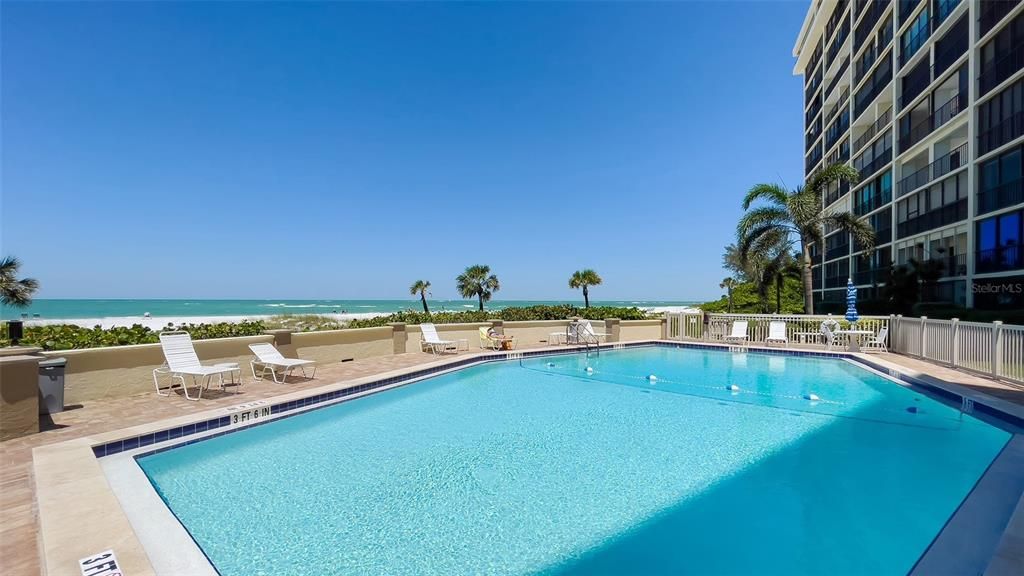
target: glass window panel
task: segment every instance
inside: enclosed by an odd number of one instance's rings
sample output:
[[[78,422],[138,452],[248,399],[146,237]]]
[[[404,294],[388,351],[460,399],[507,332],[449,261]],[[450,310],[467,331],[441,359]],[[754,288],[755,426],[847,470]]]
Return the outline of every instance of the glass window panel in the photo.
[[[1003,215],[999,219],[999,245],[1004,246],[1015,246],[1020,244],[1020,232],[1021,212],[1017,212]]]
[[[995,249],[996,245],[996,218],[990,218],[985,220],[980,221],[977,226],[977,237],[978,249],[982,251]]]

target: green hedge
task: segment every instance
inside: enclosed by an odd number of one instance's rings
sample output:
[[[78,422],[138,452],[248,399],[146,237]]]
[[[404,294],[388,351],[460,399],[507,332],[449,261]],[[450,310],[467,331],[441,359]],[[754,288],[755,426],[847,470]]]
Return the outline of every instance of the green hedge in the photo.
[[[20,344],[24,346],[36,346],[48,350],[63,350],[154,343],[159,342],[159,331],[137,324],[130,327],[103,328],[99,326],[88,328],[72,325],[56,325],[26,326]],[[194,339],[207,339],[242,336],[260,335],[266,327],[262,321],[247,321],[238,323],[190,324],[179,326],[168,325],[167,330],[184,330],[190,333]],[[9,346],[7,327],[5,322],[0,329],[0,346]]]
[[[315,317],[303,316],[292,318],[281,316],[265,321],[248,321],[236,323],[190,324],[155,330],[137,324],[130,327],[103,328],[99,326],[88,328],[72,325],[26,326],[20,345],[41,347],[45,350],[63,350],[154,343],[159,342],[159,332],[163,330],[186,330],[195,340],[258,335],[267,329],[282,327],[297,331],[329,330],[343,327],[328,319],[318,323]],[[385,326],[392,322],[415,324],[430,322],[437,324],[483,322],[493,319],[511,321],[558,320],[578,316],[594,320],[616,317],[625,320],[646,319],[648,314],[638,308],[595,307],[581,308],[569,305],[549,306],[514,307],[496,311],[441,312],[428,315],[421,312],[407,311],[370,319],[349,321],[343,328],[359,328]],[[0,325],[0,347],[9,346],[6,323]]]
[[[348,323],[347,328],[361,328],[385,326],[393,322],[403,322],[407,324],[417,324],[428,322],[439,324],[484,322],[494,319],[510,321],[562,320],[577,316],[593,320],[602,320],[606,318],[618,318],[624,320],[637,320],[649,318],[644,310],[634,307],[610,307],[604,306],[581,308],[571,305],[538,305],[526,307],[511,307],[499,310],[481,312],[477,311],[439,312],[427,314],[410,310],[374,318],[353,320]]]

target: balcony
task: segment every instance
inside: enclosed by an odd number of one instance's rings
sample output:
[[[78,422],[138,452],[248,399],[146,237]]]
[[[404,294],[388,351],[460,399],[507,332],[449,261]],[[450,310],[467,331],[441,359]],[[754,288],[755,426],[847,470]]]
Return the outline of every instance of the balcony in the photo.
[[[879,133],[888,126],[891,121],[892,115],[892,108],[891,106],[882,113],[872,125],[860,136],[853,142],[852,151],[859,151],[863,146],[867,144]]]
[[[907,106],[925,91],[932,81],[931,70],[927,61],[923,61],[901,78],[900,110]]]
[[[849,140],[847,139],[837,148],[826,157],[825,165],[831,165],[839,163],[845,163],[849,160],[850,154]]]
[[[902,197],[910,192],[943,176],[958,168],[967,164],[967,142],[901,180],[898,185],[898,197]]]
[[[987,190],[982,190],[978,193],[977,202],[976,214],[981,215],[996,210],[1024,202],[1024,180],[1018,179],[1000,185]]]
[[[1024,110],[1014,114],[995,125],[991,128],[980,133],[978,137],[978,155],[981,156],[1019,137],[1024,134]]]
[[[1018,71],[1024,68],[1024,41],[1013,47],[1010,51],[997,60],[986,64],[982,66],[982,70],[979,76],[979,92],[981,96],[986,94]]]
[[[855,203],[853,209],[853,213],[859,216],[867,214],[887,204],[891,201],[891,191],[877,190],[865,198],[861,196],[861,191],[858,191]]]
[[[918,50],[925,44],[929,37],[931,32],[931,27],[926,25],[914,31],[914,33],[908,36],[904,35],[901,46],[900,63],[901,68],[911,59],[915,56]],[[901,22],[904,21],[901,17]]]
[[[809,125],[816,116],[821,109],[823,104],[821,95],[816,96],[811,106],[807,112],[805,116],[805,125]]]
[[[840,275],[836,276],[826,277],[825,282],[825,288],[839,288],[847,286],[848,275]]]
[[[849,128],[849,112],[847,107],[838,119],[829,126],[826,132],[826,140],[825,149],[831,149],[834,144],[838,141],[840,137],[846,134]]]
[[[966,104],[966,94],[958,93],[951,98],[934,112],[921,120],[906,132],[900,135],[899,145],[901,153],[905,151],[922,140],[932,132],[948,122],[962,111]]]
[[[938,28],[945,20],[956,8],[963,0],[935,0],[934,23],[934,28]]]
[[[841,181],[834,190],[827,191],[824,197],[824,206],[828,206],[834,203],[847,194],[850,189],[849,182]],[[827,164],[831,165],[832,161]]]
[[[993,249],[977,251],[975,261],[975,273],[986,273],[1016,270],[1024,268],[1024,252],[1019,245],[1012,245],[1010,246],[1004,246]]]
[[[872,285],[885,283],[888,279],[890,270],[888,266],[883,267],[878,267],[865,270],[859,270],[853,274],[853,280],[855,285]]]
[[[986,34],[1000,21],[1019,4],[1021,0],[982,0],[980,3],[980,8],[979,27],[980,25],[979,37]]]
[[[811,174],[814,167],[819,163],[821,159],[823,154],[820,145],[815,146],[810,155],[806,160],[805,165],[805,174]]]
[[[964,198],[950,204],[918,215],[897,224],[897,236],[902,238],[950,224],[958,222],[967,218],[967,199]]]
[[[899,14],[901,23],[906,22],[909,16],[920,3],[922,0],[899,0]]]
[[[850,29],[849,20],[845,19],[842,24],[828,51],[826,62],[830,65],[833,61],[846,39],[848,38]]]
[[[844,233],[838,235],[846,237],[846,242],[827,249],[825,255],[825,260],[827,261],[849,256],[850,252],[850,247],[848,234]]]
[[[967,267],[966,254],[959,254],[955,255],[943,256],[928,259],[928,261],[941,270],[940,278],[947,278],[967,275]]]
[[[947,34],[936,42],[934,63],[931,78],[935,79],[940,76],[967,51],[969,44],[969,29],[967,17],[963,16]]]
[[[855,109],[854,118],[858,118],[876,98],[880,94],[890,86],[892,80],[891,55],[884,57],[882,62],[875,70],[872,74],[872,79],[868,82],[856,93],[855,100]]]
[[[860,173],[862,179],[868,179],[889,163],[892,159],[892,148],[891,146],[865,165],[860,161],[861,166],[855,161],[854,166]]]
[[[835,75],[823,92],[824,98],[827,100],[839,82],[845,78],[845,73],[849,65],[849,58],[846,58],[843,64],[839,68]],[[844,90],[848,96],[849,87],[844,85]],[[841,93],[839,100],[841,102],[845,99]]]
[[[868,4],[869,8],[865,15],[855,29],[854,38],[854,52],[856,53],[866,40],[871,37],[875,26],[878,21],[885,12],[888,6],[888,2],[869,1]]]

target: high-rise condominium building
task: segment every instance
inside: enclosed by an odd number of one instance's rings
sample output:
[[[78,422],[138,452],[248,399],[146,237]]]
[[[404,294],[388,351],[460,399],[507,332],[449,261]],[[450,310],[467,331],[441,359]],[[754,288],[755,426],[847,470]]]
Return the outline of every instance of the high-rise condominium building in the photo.
[[[867,298],[878,294],[893,272],[915,269],[927,280],[922,299],[988,309],[1024,306],[1024,187],[1024,4],[1019,0],[813,0],[793,52],[797,60],[794,73],[805,78],[805,171],[808,176],[835,162],[849,162],[863,178],[856,186],[834,185],[822,199],[827,207],[850,211],[870,221],[877,233],[877,249],[869,254],[842,232],[827,232],[824,243],[813,247],[814,292],[818,310],[841,308],[848,276]]]

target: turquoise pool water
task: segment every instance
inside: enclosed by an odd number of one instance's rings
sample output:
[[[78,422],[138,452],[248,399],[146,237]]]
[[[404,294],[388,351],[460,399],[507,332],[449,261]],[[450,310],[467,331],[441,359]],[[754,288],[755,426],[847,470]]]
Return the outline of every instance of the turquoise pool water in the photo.
[[[483,365],[138,459],[157,491],[223,575],[288,574],[621,574],[626,573],[905,574],[920,556],[1011,435],[842,360],[652,347],[602,352],[599,358],[569,355]]]

